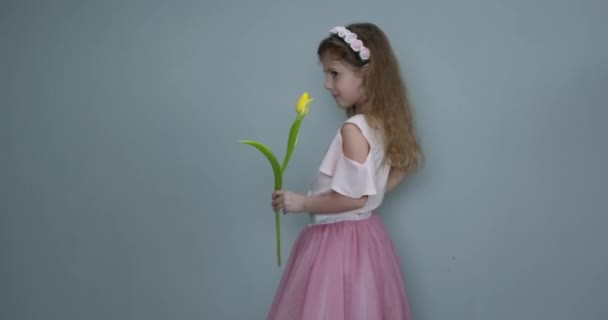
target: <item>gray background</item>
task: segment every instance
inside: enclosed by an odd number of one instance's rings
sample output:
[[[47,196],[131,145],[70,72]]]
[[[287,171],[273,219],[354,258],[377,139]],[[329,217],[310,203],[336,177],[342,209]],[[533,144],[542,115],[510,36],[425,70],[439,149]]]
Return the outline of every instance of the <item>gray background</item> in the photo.
[[[270,205],[272,174],[267,162],[255,149],[236,143],[238,139],[260,139],[282,156],[295,101],[306,89],[315,99],[285,180],[287,188],[305,193],[325,149],[343,117],[323,88],[323,76],[315,55],[317,43],[333,25],[359,21],[374,21],[386,31],[400,60],[416,110],[416,118],[427,161],[424,169],[389,196],[380,211],[399,250],[415,320],[564,319],[607,319],[608,257],[606,229],[608,222],[606,97],[608,86],[608,4],[604,1],[497,0],[427,1],[288,1],[4,1],[0,5],[0,129],[0,319],[264,319],[282,271],[275,263],[273,218]],[[283,253],[285,261],[298,232],[309,220],[303,215],[283,218]]]

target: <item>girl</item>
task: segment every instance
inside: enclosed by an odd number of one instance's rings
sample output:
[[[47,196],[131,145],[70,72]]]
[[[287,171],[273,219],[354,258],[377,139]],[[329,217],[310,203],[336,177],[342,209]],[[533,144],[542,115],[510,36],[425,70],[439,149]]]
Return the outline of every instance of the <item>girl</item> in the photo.
[[[326,74],[326,87],[341,108],[346,110],[348,118],[340,127],[332,141],[309,191],[306,195],[283,190],[274,191],[272,206],[286,213],[308,212],[312,218],[312,223],[304,229],[294,245],[268,316],[272,320],[410,320],[410,312],[399,263],[391,240],[375,210],[381,203],[386,192],[393,190],[403,179],[417,168],[421,159],[421,152],[413,126],[413,117],[399,70],[399,66],[387,37],[375,24],[361,23],[331,29],[329,36],[321,41],[317,53]]]

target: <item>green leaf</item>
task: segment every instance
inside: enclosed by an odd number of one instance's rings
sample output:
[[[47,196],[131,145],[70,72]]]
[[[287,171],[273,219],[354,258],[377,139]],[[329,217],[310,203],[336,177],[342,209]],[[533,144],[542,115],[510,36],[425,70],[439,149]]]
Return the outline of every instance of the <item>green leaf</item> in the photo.
[[[270,163],[274,173],[275,181],[275,191],[282,188],[282,173],[281,167],[276,157],[270,149],[262,143],[257,141],[247,140],[239,140],[239,142],[252,146],[256,148],[267,158]],[[281,265],[281,240],[280,219],[280,215],[279,211],[275,211],[275,225],[276,243],[276,247],[277,263],[280,268]]]
[[[271,166],[274,173],[275,182],[274,187],[276,191],[282,188],[282,170],[280,165],[276,157],[272,151],[267,146],[260,142],[251,140],[239,140],[239,142],[252,146],[258,149],[268,160]]]

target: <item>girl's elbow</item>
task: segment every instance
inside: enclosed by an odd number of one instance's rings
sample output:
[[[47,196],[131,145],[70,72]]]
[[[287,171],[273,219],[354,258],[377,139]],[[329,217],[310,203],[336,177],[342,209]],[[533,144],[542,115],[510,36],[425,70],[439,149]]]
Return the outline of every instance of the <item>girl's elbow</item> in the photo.
[[[342,194],[335,191],[333,192],[334,200],[335,201],[341,202],[343,207],[346,207],[343,209],[348,211],[360,209],[366,205],[368,198],[367,194],[359,198],[355,198],[348,196]]]
[[[359,209],[363,207],[367,204],[368,198],[368,196],[366,195],[360,198],[356,199],[355,200],[353,204],[354,208],[352,209]]]

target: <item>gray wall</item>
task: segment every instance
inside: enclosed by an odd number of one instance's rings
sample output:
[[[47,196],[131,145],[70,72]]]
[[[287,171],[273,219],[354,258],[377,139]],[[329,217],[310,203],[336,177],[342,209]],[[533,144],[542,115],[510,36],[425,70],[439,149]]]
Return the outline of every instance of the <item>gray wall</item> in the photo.
[[[608,88],[608,6],[605,1],[496,0],[492,1],[351,1],[303,1],[292,4],[273,1],[3,1],[0,5],[1,152],[0,157],[0,319],[263,319],[282,271],[274,261],[274,224],[270,205],[271,169],[258,152],[235,141],[242,138],[261,139],[282,155],[295,100],[306,89],[317,99],[302,128],[301,140],[285,179],[288,189],[305,192],[326,146],[343,116],[323,89],[321,70],[315,56],[316,43],[336,24],[366,20],[378,23],[391,38],[408,82],[427,159],[426,167],[388,198],[380,211],[399,249],[415,319],[431,320],[570,319],[605,319],[608,282],[607,195],[606,92]],[[298,231],[309,221],[305,215],[283,218],[283,254],[286,259]]]

